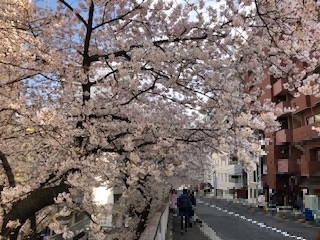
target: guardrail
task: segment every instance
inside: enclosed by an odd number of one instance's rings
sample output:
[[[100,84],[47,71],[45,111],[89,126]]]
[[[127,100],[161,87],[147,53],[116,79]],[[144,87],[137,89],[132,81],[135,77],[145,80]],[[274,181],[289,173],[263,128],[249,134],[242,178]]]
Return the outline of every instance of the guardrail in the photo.
[[[81,236],[86,235],[86,229],[89,224],[90,224],[90,220],[88,217],[68,227],[68,229],[75,232],[75,236],[71,239],[78,239],[78,236]],[[54,235],[49,237],[49,239],[57,240],[61,240],[64,239],[61,234],[56,234]]]
[[[146,228],[139,238],[139,240],[168,240],[168,234],[169,212],[169,201],[163,205],[151,218],[148,222],[148,224]],[[77,239],[78,234],[85,233],[86,229],[88,226],[90,222],[90,218],[86,218],[82,220],[69,227],[70,230],[76,230],[76,236],[72,239]],[[51,235],[49,239],[57,240],[61,240],[63,239],[61,235],[62,234],[56,234],[52,236]]]
[[[139,238],[139,240],[166,240],[167,236],[168,225],[169,211],[169,203],[166,203],[159,211],[154,214],[152,218],[148,221],[148,224],[146,228]]]

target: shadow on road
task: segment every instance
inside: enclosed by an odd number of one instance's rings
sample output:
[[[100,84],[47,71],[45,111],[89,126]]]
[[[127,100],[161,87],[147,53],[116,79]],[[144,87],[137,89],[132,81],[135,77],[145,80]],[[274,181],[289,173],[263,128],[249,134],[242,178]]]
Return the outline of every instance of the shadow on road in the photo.
[[[210,240],[209,238],[204,235],[204,233],[199,229],[201,228],[200,223],[193,224],[192,228],[187,228],[187,231],[181,234],[180,219],[178,216],[171,216],[172,218],[172,239],[175,240]]]

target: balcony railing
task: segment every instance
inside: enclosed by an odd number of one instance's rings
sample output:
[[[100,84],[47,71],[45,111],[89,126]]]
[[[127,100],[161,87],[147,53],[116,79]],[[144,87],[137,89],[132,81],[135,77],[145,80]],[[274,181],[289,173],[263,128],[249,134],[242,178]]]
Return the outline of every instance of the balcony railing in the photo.
[[[277,110],[276,115],[277,117],[282,116],[286,114],[290,114],[288,113],[284,113],[283,111],[285,108],[289,108],[291,106],[290,101],[282,101],[276,104],[276,108],[280,109],[281,111],[282,112],[278,112]]]
[[[74,237],[78,236],[80,237],[84,236],[87,236],[88,234],[87,229],[89,228],[90,220],[87,216],[86,218],[68,227],[68,231],[69,230],[75,233],[77,235]],[[51,237],[50,239],[56,240],[60,240],[65,239],[62,236],[62,234],[56,234],[52,236]],[[77,238],[73,238],[75,239]]]
[[[317,131],[313,130],[312,129],[313,126],[319,126],[319,122],[315,123],[307,125],[297,128],[293,129],[292,133],[293,137],[293,142],[300,142],[313,139],[320,138],[319,134]]]
[[[310,161],[304,160],[300,162],[301,176],[309,176],[315,174],[315,173],[320,171],[320,162],[318,161]]]
[[[283,129],[276,132],[276,143],[278,144],[288,142],[292,142],[292,129]]]
[[[295,98],[291,100],[291,107],[296,108],[296,109],[297,110],[292,113],[296,113],[304,110],[309,107],[310,107],[310,96],[301,94],[300,96]]]
[[[295,159],[291,159],[287,158],[289,159],[278,159],[278,168],[277,172],[280,173],[295,173],[299,171],[298,165],[296,161],[293,160]]]
[[[310,106],[314,106],[316,104],[320,102],[320,97],[316,97],[312,95],[308,96],[310,97]]]
[[[281,93],[286,91],[286,89],[282,86],[286,83],[287,83],[288,80],[286,79],[279,79],[278,81],[274,83],[272,87],[273,91],[273,95],[276,96]]]

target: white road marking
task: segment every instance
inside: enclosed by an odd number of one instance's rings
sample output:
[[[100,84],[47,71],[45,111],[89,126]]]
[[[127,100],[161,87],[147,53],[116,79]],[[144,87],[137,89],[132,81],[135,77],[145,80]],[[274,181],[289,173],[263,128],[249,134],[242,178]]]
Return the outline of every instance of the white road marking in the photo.
[[[229,214],[230,215],[234,215],[234,216],[252,223],[255,224],[260,227],[263,228],[269,229],[282,235],[286,237],[293,238],[299,240],[308,240],[306,239],[298,236],[292,235],[289,233],[281,230],[274,227],[267,226],[265,223],[259,222],[253,220],[240,215],[237,213],[231,212],[227,210],[217,206],[213,204],[210,205],[209,203],[198,200],[199,203],[203,203],[208,206],[212,207],[220,211],[222,211]],[[206,235],[212,240],[220,240],[222,239],[218,237],[212,228],[210,228],[207,224],[203,222],[202,224],[203,226],[204,227],[200,228],[204,233]]]
[[[211,240],[223,240],[218,236],[217,236],[216,232],[211,228],[204,222],[203,221],[200,227],[200,229],[204,234],[206,236]],[[195,219],[197,219],[198,218],[195,213]],[[199,224],[198,225],[199,227]]]

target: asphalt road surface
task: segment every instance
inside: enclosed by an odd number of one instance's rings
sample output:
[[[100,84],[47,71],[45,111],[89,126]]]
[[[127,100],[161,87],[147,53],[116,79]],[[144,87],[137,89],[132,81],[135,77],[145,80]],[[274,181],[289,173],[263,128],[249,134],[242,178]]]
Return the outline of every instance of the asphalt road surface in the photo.
[[[302,223],[291,220],[278,218],[274,216],[271,216],[261,211],[254,211],[254,210],[236,203],[232,203],[219,199],[208,198],[200,200],[197,205],[196,214],[209,228],[214,231],[221,240],[284,240],[288,239],[309,240],[315,240],[318,233],[319,233],[319,229],[306,223]]]

